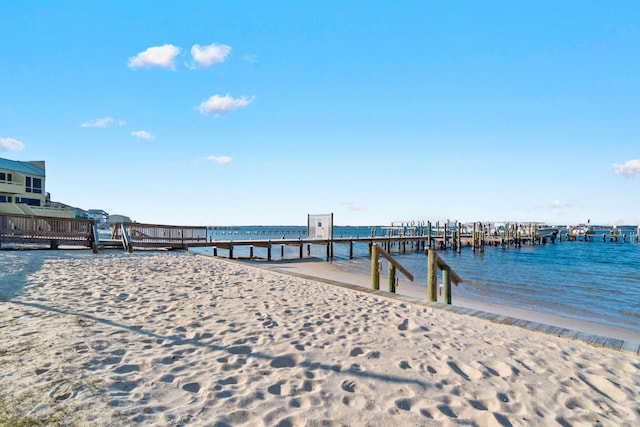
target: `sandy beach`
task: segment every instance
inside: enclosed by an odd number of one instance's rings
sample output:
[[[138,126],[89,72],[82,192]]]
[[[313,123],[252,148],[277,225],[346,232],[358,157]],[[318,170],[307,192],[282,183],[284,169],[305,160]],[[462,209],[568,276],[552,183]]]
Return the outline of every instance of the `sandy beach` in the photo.
[[[640,356],[634,352],[598,347],[579,340],[526,330],[382,295],[367,293],[298,276],[302,270],[282,264],[273,269],[181,252],[135,252],[104,251],[96,255],[86,251],[29,251],[0,253],[0,340],[0,425],[146,425],[175,426],[400,426],[443,425],[511,426],[631,426],[640,425]],[[318,273],[338,282],[351,280],[328,269]]]

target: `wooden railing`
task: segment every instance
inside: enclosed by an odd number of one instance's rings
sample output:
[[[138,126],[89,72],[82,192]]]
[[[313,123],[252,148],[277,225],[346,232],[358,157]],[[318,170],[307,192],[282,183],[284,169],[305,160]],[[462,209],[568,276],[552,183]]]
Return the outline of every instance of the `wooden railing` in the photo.
[[[114,240],[122,240],[125,250],[131,252],[134,246],[145,247],[165,247],[175,249],[183,249],[194,243],[203,243],[207,242],[207,226],[181,226],[159,225],[132,223],[119,223],[114,226],[111,238]]]
[[[388,291],[395,294],[396,286],[396,270],[400,270],[411,282],[414,278],[413,275],[409,272],[386,251],[377,244],[373,244],[371,250],[371,273],[372,289],[377,290],[379,289],[380,268],[380,256],[384,257],[388,262]]]
[[[79,245],[91,247],[95,241],[93,224],[92,220],[23,215],[13,214],[0,214],[0,245],[7,243],[17,243],[21,244],[28,243],[48,244],[52,248],[56,248],[61,244]]]
[[[428,260],[427,267],[427,301],[438,301],[437,282],[438,269],[442,271],[442,292],[441,299],[443,303],[452,304],[451,291],[451,285],[453,282],[456,286],[464,280],[447,264],[440,257],[434,249],[425,249],[425,254]],[[409,272],[385,250],[377,244],[373,244],[371,250],[371,285],[372,289],[379,290],[380,280],[380,257],[384,257],[388,262],[388,291],[392,293],[396,293],[396,270],[401,271],[411,282],[415,277]]]
[[[425,255],[427,255],[427,299],[430,301],[437,301],[437,271],[439,268],[442,272],[442,301],[447,304],[451,304],[451,283],[453,282],[456,286],[463,281],[451,268],[451,267],[442,260],[435,250],[431,249],[425,249]]]

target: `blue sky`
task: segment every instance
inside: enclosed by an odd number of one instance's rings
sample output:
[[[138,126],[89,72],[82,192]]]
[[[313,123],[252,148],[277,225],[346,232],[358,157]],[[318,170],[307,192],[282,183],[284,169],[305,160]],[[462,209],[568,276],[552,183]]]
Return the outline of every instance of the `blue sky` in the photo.
[[[2,2],[0,14],[0,157],[16,160],[46,160],[47,188],[55,201],[127,215],[139,222],[184,225],[306,224],[307,214],[334,213],[336,225],[384,225],[401,220],[540,221],[554,223],[640,224],[640,2],[384,1],[232,1],[149,1],[69,2],[43,1]]]

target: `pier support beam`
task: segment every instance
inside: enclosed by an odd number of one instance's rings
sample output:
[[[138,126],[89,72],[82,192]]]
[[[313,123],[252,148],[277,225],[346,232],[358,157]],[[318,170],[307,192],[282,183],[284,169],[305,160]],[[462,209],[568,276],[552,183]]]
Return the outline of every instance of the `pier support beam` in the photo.
[[[436,254],[434,250],[430,249],[427,252],[427,301],[437,301],[437,275]]]
[[[378,252],[378,245],[373,245],[371,249],[371,288],[374,290],[379,290],[379,284],[380,268]]]

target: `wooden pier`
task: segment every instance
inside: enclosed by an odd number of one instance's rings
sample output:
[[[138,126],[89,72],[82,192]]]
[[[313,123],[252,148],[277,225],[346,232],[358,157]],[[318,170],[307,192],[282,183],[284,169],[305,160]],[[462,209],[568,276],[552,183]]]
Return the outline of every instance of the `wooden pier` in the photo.
[[[322,246],[327,260],[333,259],[334,245],[348,245],[349,258],[353,258],[354,245],[367,245],[369,256],[373,245],[378,245],[386,251],[399,253],[418,252],[428,249],[453,250],[460,252],[464,246],[482,252],[485,246],[498,246],[503,248],[550,243],[563,239],[589,241],[597,238],[611,242],[638,242],[639,226],[613,227],[597,230],[600,234],[587,234],[580,236],[572,233],[570,228],[554,237],[543,237],[538,234],[539,229],[536,223],[486,223],[481,222],[466,224],[455,222],[420,223],[409,226],[405,223],[383,228],[385,235],[375,235],[360,237],[304,238],[252,239],[209,240],[207,226],[178,226],[130,223],[115,224],[109,238],[101,238],[95,224],[91,220],[42,217],[22,215],[0,214],[0,248],[5,249],[27,244],[54,249],[62,245],[70,245],[92,248],[96,253],[99,249],[118,248],[131,252],[135,249],[187,249],[197,247],[209,247],[216,256],[226,255],[234,259],[234,248],[247,247],[250,258],[272,260],[274,250],[280,250],[280,258],[284,257],[285,247],[295,247],[297,256],[301,258],[310,256],[312,246]],[[226,253],[219,254],[219,249]]]

